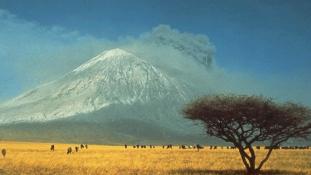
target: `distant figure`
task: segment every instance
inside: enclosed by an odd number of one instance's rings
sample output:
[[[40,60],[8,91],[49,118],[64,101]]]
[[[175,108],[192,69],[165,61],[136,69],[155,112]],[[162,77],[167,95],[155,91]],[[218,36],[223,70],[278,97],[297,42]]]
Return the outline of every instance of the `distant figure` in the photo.
[[[80,149],[83,149],[84,147],[84,145],[82,144],[80,144]]]
[[[53,145],[51,145],[50,150],[54,152],[55,148],[55,146]]]
[[[75,148],[76,153],[77,151],[78,153],[79,148],[77,145]]]
[[[172,145],[171,144],[167,145],[166,149],[167,148],[168,149],[172,149]]]
[[[6,149],[4,147],[1,151],[3,157],[5,158],[6,154]]]
[[[85,148],[88,149],[88,145],[86,144],[85,143]]]
[[[124,145],[125,149],[127,149],[127,144]]]
[[[204,147],[198,144],[196,146],[198,152],[200,149],[204,149]]]
[[[72,153],[72,149],[73,148],[69,147],[67,149],[67,154],[71,154]]]

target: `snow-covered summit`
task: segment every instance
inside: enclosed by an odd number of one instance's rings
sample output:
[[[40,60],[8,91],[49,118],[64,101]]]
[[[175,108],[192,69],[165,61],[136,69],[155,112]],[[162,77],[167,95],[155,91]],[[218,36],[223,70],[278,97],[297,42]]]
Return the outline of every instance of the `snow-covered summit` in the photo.
[[[170,77],[154,66],[133,54],[121,49],[112,49],[101,53],[59,79],[44,85],[40,86],[21,95],[0,106],[0,123],[39,121],[47,121],[55,119],[70,117],[82,113],[87,113],[96,111],[114,104],[130,105],[135,103],[139,103],[143,104],[159,100],[168,101],[167,99],[174,99],[178,101],[184,100],[185,94],[182,86],[174,78]]]
[[[134,56],[134,55],[124,50],[119,48],[114,48],[116,49],[110,49],[112,50],[105,51],[98,55],[104,59],[107,58],[125,58],[129,56]]]
[[[105,51],[101,53],[97,56],[93,58],[84,64],[75,69],[74,72],[77,72],[82,71],[92,66],[93,66],[99,62],[109,59],[126,59],[135,58],[136,56],[124,50],[117,48],[116,49],[112,49],[107,51]]]

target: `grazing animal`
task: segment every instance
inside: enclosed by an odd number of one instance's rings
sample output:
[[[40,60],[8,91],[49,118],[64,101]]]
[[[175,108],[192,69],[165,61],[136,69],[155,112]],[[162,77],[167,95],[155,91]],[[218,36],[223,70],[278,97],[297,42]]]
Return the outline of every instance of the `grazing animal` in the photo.
[[[75,148],[76,153],[77,152],[79,151],[79,147],[77,145]]]
[[[88,145],[86,144],[85,143],[85,148],[88,149]]]
[[[124,145],[125,149],[127,149],[127,144]]]
[[[196,146],[198,152],[200,149],[204,149],[204,147],[198,144]]]
[[[7,153],[5,148],[4,147],[1,151],[3,157],[5,158],[6,154]]]
[[[72,149],[73,148],[69,147],[67,149],[67,155],[72,153]]]
[[[168,149],[172,149],[172,145],[171,144],[167,145],[166,149],[167,148]]]
[[[84,147],[84,145],[82,144],[80,144],[80,149],[83,149]]]
[[[181,145],[182,150],[183,149],[186,149],[186,145]]]
[[[53,151],[55,150],[55,145],[51,145],[50,150]]]

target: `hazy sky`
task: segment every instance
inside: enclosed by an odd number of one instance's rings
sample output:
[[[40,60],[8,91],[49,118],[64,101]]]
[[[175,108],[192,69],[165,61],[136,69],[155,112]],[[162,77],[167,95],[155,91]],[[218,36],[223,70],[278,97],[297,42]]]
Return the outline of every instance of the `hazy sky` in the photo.
[[[31,71],[39,68],[42,62],[49,61],[52,67],[66,72],[66,65],[74,66],[82,61],[75,62],[71,60],[66,60],[67,56],[85,57],[92,56],[100,50],[102,44],[129,36],[137,37],[143,33],[148,32],[160,24],[166,24],[182,32],[207,35],[216,48],[215,63],[227,72],[256,78],[259,82],[262,80],[267,89],[272,88],[273,92],[282,91],[278,96],[289,94],[298,101],[311,104],[311,76],[311,1],[307,0],[250,0],[241,1],[233,0],[103,0],[94,1],[88,0],[0,0],[0,100],[14,96],[37,83],[43,81],[44,77],[50,78],[53,71],[41,71],[40,76],[25,75],[24,71]],[[58,63],[61,59],[64,65],[57,64],[53,60]]]

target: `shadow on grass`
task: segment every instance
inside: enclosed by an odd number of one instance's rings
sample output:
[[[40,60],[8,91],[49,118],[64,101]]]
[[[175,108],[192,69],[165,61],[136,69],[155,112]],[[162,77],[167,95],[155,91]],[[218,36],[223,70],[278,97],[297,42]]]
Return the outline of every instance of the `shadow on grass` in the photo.
[[[244,170],[208,170],[200,169],[202,170],[188,169],[181,169],[177,170],[174,170],[169,173],[169,174],[174,175],[244,175],[246,174]],[[307,175],[306,173],[302,172],[297,172],[282,170],[265,170],[261,171],[260,175]]]
[[[0,169],[0,175],[6,175],[6,174],[4,170]]]

